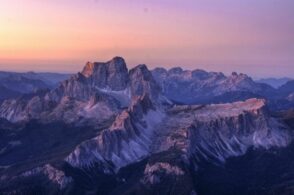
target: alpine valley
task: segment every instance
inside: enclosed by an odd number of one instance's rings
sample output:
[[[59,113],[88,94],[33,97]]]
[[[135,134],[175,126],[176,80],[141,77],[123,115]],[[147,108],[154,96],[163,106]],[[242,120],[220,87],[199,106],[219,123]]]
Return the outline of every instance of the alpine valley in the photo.
[[[0,194],[156,194],[193,195],[222,194],[294,194],[294,146],[293,142],[294,120],[294,81],[290,80],[276,88],[264,83],[256,82],[247,75],[235,73],[227,76],[219,72],[207,72],[203,70],[184,70],[179,67],[168,70],[161,68],[150,70],[144,64],[128,69],[124,59],[120,57],[116,57],[107,62],[88,62],[81,72],[73,75],[26,73],[13,73],[1,72],[0,77]]]

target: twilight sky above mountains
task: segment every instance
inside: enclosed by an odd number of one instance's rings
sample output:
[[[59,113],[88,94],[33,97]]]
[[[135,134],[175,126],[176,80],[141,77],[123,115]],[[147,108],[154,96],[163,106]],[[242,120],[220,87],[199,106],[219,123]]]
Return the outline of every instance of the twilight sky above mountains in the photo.
[[[179,66],[189,69],[194,69],[198,68],[229,73],[233,71],[243,72],[255,77],[282,76],[294,77],[294,0],[288,0],[144,0],[3,0],[0,5],[0,70],[29,71],[77,72],[81,70],[86,61],[105,61],[115,56],[123,56],[131,67],[144,62],[151,68],[158,66],[170,67]]]

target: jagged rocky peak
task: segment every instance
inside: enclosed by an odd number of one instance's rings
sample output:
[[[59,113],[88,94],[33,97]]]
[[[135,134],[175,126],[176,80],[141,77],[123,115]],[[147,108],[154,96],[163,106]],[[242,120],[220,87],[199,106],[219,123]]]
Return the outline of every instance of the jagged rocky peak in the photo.
[[[148,94],[153,100],[157,99],[160,93],[160,89],[161,90],[159,86],[154,79],[151,73],[148,69],[146,65],[139,65],[134,68],[130,70],[129,74],[130,80],[130,85],[132,93],[132,96],[142,96]]]
[[[98,65],[92,62],[87,62],[85,66],[82,71],[82,73],[85,77],[89,77],[93,75],[95,71],[96,72],[98,68]]]
[[[64,96],[68,96],[73,97],[80,100],[88,100],[89,98],[92,94],[92,88],[89,84],[87,79],[83,74],[79,73],[77,73],[71,77],[67,80],[63,81],[57,88],[49,92],[46,98],[46,99],[56,101],[54,102],[59,102]]]
[[[155,111],[156,111],[156,109],[147,95],[142,95],[144,96],[137,96],[132,99],[132,102],[128,109],[124,110],[121,114],[118,115],[113,123],[109,129],[112,130],[122,129],[126,130],[131,129],[133,128],[131,123],[134,122],[140,122],[140,120],[144,118],[144,115],[147,115],[150,110]]]
[[[121,91],[126,89],[129,81],[128,72],[124,59],[120,57],[116,57],[111,60],[105,63],[101,62],[93,62],[95,63],[88,62],[81,73],[80,72],[74,75],[70,78],[61,83],[59,87],[54,90],[48,95],[49,99],[53,99],[53,100],[58,102],[64,96],[68,96],[76,98],[80,100],[87,100],[100,89],[115,91]]]
[[[107,62],[87,62],[82,72],[83,75],[87,77],[89,77],[99,72],[99,69],[104,68],[109,68],[113,70],[111,71],[117,71],[127,69],[126,64],[124,59],[120,57],[114,57],[114,58]]]
[[[252,78],[245,74],[241,73],[238,74],[237,72],[232,72],[232,74],[228,77],[232,79],[233,79],[237,80],[235,79],[240,80],[247,80],[253,82]]]
[[[248,91],[260,93],[264,90],[263,89],[264,87],[267,91],[269,87],[259,84],[255,83],[252,79],[252,78],[245,74],[241,73],[239,74],[235,72],[233,72],[230,76],[226,77],[228,78],[223,82],[224,86],[227,90],[231,90]]]
[[[113,59],[107,62],[97,62],[91,63],[93,62],[88,62],[85,66],[82,72],[83,75],[91,80],[91,84],[99,88],[105,88],[110,89],[116,91],[124,90],[127,86],[128,82],[128,70],[124,59],[120,57],[114,57]]]
[[[137,66],[130,70],[130,76],[134,78],[139,78],[140,80],[151,81],[153,79],[152,76],[151,72],[150,72],[145,64],[141,64]]]

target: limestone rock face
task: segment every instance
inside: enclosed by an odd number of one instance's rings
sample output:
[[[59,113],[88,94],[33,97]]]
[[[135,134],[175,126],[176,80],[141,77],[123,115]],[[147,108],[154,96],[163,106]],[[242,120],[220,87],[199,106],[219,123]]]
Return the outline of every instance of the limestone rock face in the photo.
[[[97,62],[94,63],[88,62],[84,68],[82,72],[83,75],[90,80],[91,85],[94,86],[101,88],[105,88],[116,91],[124,90],[127,87],[129,78],[128,77],[128,70],[125,62],[123,58],[119,57],[116,57],[111,60],[105,63],[101,63]]]
[[[109,128],[102,131],[98,136],[79,145],[66,159],[73,167],[89,167],[94,166],[96,162],[102,166],[104,172],[114,171],[108,168],[113,166],[115,171],[122,167],[139,160],[147,156],[149,152],[150,145],[152,142],[151,138],[152,138],[155,125],[159,123],[164,116],[163,112],[154,107],[148,96],[142,96],[133,99],[130,107],[119,114]]]
[[[155,81],[151,73],[146,66],[147,65],[139,65],[131,70],[130,71],[130,85],[132,93],[132,96],[141,96],[147,94],[153,99],[157,99],[158,98],[160,93],[161,93],[161,90],[157,83]]]

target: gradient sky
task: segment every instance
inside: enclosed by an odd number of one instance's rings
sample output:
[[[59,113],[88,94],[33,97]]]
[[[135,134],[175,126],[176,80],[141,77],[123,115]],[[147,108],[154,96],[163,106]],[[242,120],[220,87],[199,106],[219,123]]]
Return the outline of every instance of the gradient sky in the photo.
[[[5,0],[1,0],[0,5],[0,70],[29,71],[27,70],[42,71],[75,72],[80,71],[86,61],[105,61],[115,56],[123,56],[131,67],[143,62],[151,68],[158,66],[170,67],[179,66],[189,69],[199,68],[229,73],[233,71],[243,72],[255,77],[282,76],[294,77],[294,0],[288,0],[144,0]]]

